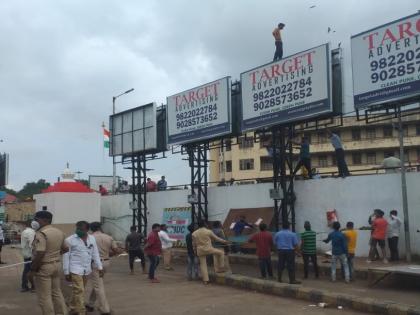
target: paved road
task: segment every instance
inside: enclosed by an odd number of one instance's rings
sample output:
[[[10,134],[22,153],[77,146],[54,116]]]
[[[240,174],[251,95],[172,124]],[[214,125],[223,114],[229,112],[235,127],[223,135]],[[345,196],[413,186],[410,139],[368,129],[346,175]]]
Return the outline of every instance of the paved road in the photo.
[[[344,315],[357,314],[364,314],[347,310],[326,309],[310,306],[308,302],[298,300],[282,298],[216,285],[203,286],[200,282],[189,282],[184,278],[184,266],[176,266],[176,270],[171,272],[158,269],[158,275],[161,280],[161,284],[150,284],[144,275],[139,274],[132,276],[128,275],[126,257],[121,257],[113,260],[112,267],[105,278],[107,293],[114,314],[128,315],[137,314],[154,314],[158,315],[169,314],[203,314],[207,313],[212,315],[241,314],[288,314],[299,315],[304,314],[319,315],[340,314]],[[0,269],[0,315],[16,315],[27,314],[36,315],[41,314],[36,304],[36,295],[29,293],[19,293],[19,283],[20,269],[12,268],[7,271]],[[16,259],[19,255],[16,251],[6,247],[5,261],[9,263]]]

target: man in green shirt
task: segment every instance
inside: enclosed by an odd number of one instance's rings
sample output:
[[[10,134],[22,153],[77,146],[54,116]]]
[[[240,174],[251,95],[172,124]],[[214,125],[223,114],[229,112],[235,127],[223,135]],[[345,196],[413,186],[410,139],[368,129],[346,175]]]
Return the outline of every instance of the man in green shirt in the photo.
[[[314,269],[315,273],[315,277],[318,278],[319,276],[319,272],[317,263],[316,246],[316,232],[311,230],[311,225],[309,221],[305,221],[304,225],[305,231],[300,234],[302,244],[301,245],[302,254],[303,258],[304,266],[304,279],[308,278],[308,272],[309,262],[311,259]]]

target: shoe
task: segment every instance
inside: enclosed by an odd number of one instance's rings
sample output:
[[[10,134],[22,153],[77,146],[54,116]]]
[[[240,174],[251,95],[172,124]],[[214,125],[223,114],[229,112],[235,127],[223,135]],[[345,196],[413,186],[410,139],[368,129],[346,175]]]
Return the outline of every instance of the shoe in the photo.
[[[85,305],[85,308],[87,312],[93,312],[94,311],[94,307],[88,306],[90,305]]]
[[[28,292],[31,290],[28,288],[22,288],[20,291],[21,293]]]
[[[346,284],[350,284],[350,280],[346,279],[348,280],[345,280],[345,282]]]
[[[159,280],[155,278],[156,279],[151,279],[150,282],[153,283],[160,283],[160,281]]]
[[[387,259],[383,259],[383,263],[386,264],[388,264],[389,263]]]
[[[302,284],[302,282],[300,281],[293,280],[295,281],[290,281],[289,284]]]

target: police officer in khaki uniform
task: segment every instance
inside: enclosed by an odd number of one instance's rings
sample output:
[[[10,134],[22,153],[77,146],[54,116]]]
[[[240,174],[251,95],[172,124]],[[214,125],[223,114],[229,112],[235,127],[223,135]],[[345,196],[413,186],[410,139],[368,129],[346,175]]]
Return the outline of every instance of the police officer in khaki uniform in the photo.
[[[31,268],[30,277],[35,277],[36,292],[43,315],[68,314],[61,288],[61,282],[60,277],[62,269],[61,257],[68,249],[64,242],[65,236],[63,232],[58,229],[51,226],[53,215],[49,212],[44,210],[36,213],[34,221],[39,223],[39,228],[37,229],[33,245],[33,258]]]
[[[111,314],[110,307],[106,296],[103,279],[100,275],[100,271],[93,263],[92,273],[88,275],[85,291],[86,310],[90,312],[94,310],[95,302],[97,302],[98,310],[102,315]],[[90,228],[96,241],[104,272],[106,272],[110,265],[110,257],[120,252],[120,250],[112,237],[102,232],[100,222],[91,222]]]

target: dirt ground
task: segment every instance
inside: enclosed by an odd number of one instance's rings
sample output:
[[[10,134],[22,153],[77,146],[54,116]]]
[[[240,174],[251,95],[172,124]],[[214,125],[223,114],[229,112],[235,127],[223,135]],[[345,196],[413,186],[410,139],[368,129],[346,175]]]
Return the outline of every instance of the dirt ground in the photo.
[[[105,282],[108,299],[112,308],[113,314],[157,314],[199,314],[208,313],[213,315],[238,314],[290,314],[299,315],[303,314],[320,315],[339,314],[346,315],[362,313],[334,308],[322,308],[316,307],[305,301],[283,298],[216,285],[203,286],[199,281],[187,281],[184,275],[185,267],[181,265],[175,265],[175,271],[165,271],[159,268],[157,275],[162,282],[158,284],[152,284],[148,282],[147,277],[139,272],[133,276],[129,275],[127,257],[113,258],[111,269],[105,276]],[[37,305],[36,294],[30,293],[19,293],[21,266],[8,268],[0,269],[0,314],[4,315],[41,314],[40,310]],[[20,261],[20,252],[7,246],[3,250],[3,260],[10,264]],[[63,282],[65,292],[68,297],[69,287]]]

